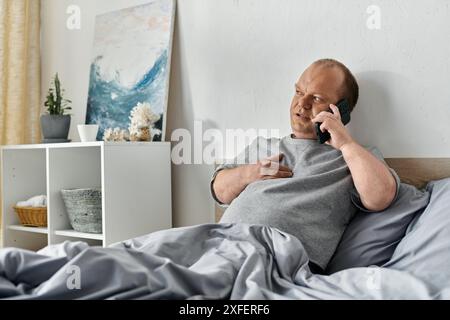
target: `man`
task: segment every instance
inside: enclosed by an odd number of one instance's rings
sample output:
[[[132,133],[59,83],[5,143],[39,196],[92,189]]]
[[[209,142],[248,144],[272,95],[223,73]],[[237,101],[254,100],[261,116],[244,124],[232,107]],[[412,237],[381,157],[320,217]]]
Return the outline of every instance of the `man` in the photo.
[[[229,205],[220,222],[259,224],[275,227],[299,238],[308,253],[312,267],[319,271],[324,271],[330,260],[348,223],[359,208],[364,211],[375,212],[384,210],[395,200],[399,186],[399,179],[393,170],[387,167],[382,157],[376,150],[372,150],[373,154],[358,144],[351,136],[341,121],[339,109],[334,105],[342,99],[346,98],[352,111],[357,102],[359,89],[354,77],[345,65],[333,59],[323,59],[315,62],[304,71],[295,86],[295,94],[292,100],[290,111],[292,134],[281,139],[257,139],[242,153],[248,161],[252,157],[260,160],[240,165],[235,163],[221,166],[217,169],[211,182],[211,191],[214,198],[221,204]],[[321,123],[320,130],[329,132],[332,138],[323,145],[318,142],[315,127],[317,122]],[[257,157],[274,149],[278,149],[280,153],[263,160]],[[278,170],[267,170],[274,167]],[[328,112],[331,107],[332,113]]]

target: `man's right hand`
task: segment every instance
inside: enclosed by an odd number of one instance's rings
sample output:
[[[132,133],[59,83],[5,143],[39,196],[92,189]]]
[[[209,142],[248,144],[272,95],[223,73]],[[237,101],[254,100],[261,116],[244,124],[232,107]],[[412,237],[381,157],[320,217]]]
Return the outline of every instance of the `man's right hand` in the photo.
[[[213,186],[214,193],[219,201],[225,204],[229,204],[250,184],[256,181],[262,180],[282,178],[290,178],[293,174],[290,168],[282,165],[280,163],[283,158],[283,153],[257,162],[256,164],[243,165],[232,169],[225,169],[219,172],[216,177]]]
[[[255,164],[251,164],[244,167],[243,170],[245,170],[247,184],[260,180],[274,179],[281,178],[290,178],[293,174],[291,169],[287,167],[280,164],[284,156],[283,154],[279,154],[260,161]]]

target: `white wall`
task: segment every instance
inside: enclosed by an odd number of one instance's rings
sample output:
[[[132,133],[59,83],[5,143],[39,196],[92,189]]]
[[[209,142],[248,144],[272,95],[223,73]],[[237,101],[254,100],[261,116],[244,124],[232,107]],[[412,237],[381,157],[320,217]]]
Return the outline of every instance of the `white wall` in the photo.
[[[203,120],[205,128],[268,128],[278,128],[283,136],[289,133],[289,107],[294,83],[304,68],[317,58],[332,57],[345,62],[360,80],[361,100],[354,113],[351,128],[352,133],[363,144],[377,145],[387,157],[450,157],[450,151],[450,62],[450,13],[449,2],[445,0],[422,1],[418,0],[380,1],[350,0],[344,1],[322,0],[178,0],[168,113],[167,136],[177,127],[193,130],[194,120]],[[75,125],[83,122],[85,117],[94,22],[94,15],[101,13],[148,2],[148,0],[42,0],[42,15],[43,95],[53,73],[59,72],[68,95],[74,102],[71,138],[77,140]],[[211,221],[214,208],[208,192],[211,167],[206,165],[173,166],[174,221],[176,226],[188,225]],[[66,30],[66,7],[71,4],[78,4],[82,11],[82,29],[75,31]],[[373,3],[381,8],[381,30],[369,30],[366,25],[367,15],[366,10]]]

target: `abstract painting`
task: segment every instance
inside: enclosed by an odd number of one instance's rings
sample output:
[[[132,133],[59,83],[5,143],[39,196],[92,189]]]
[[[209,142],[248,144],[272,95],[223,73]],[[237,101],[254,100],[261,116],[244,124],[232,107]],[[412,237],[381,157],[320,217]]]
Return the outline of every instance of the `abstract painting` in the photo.
[[[157,0],[147,4],[100,15],[96,17],[93,56],[91,65],[86,120],[86,124],[99,124],[99,130],[96,140],[102,140],[104,131],[108,128],[116,128],[127,129],[129,124],[129,116],[132,109],[139,103],[150,103],[152,112],[160,116],[160,120],[154,124],[152,131],[153,141],[164,141],[169,86],[170,66],[175,8],[174,0]]]

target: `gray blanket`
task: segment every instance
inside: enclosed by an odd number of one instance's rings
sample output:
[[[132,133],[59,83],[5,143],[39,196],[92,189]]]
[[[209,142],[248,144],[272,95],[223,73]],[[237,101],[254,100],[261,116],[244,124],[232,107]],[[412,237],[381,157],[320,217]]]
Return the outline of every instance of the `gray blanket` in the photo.
[[[134,239],[115,244],[107,248],[89,247],[84,242],[66,242],[59,245],[47,247],[36,253],[29,251],[9,248],[0,250],[0,298],[19,299],[429,299],[438,296],[445,299],[450,299],[450,288],[436,288],[407,272],[376,267],[348,269],[328,276],[312,274],[308,266],[308,257],[301,243],[297,238],[273,228],[255,225],[235,224],[207,224],[197,226],[165,230]]]

